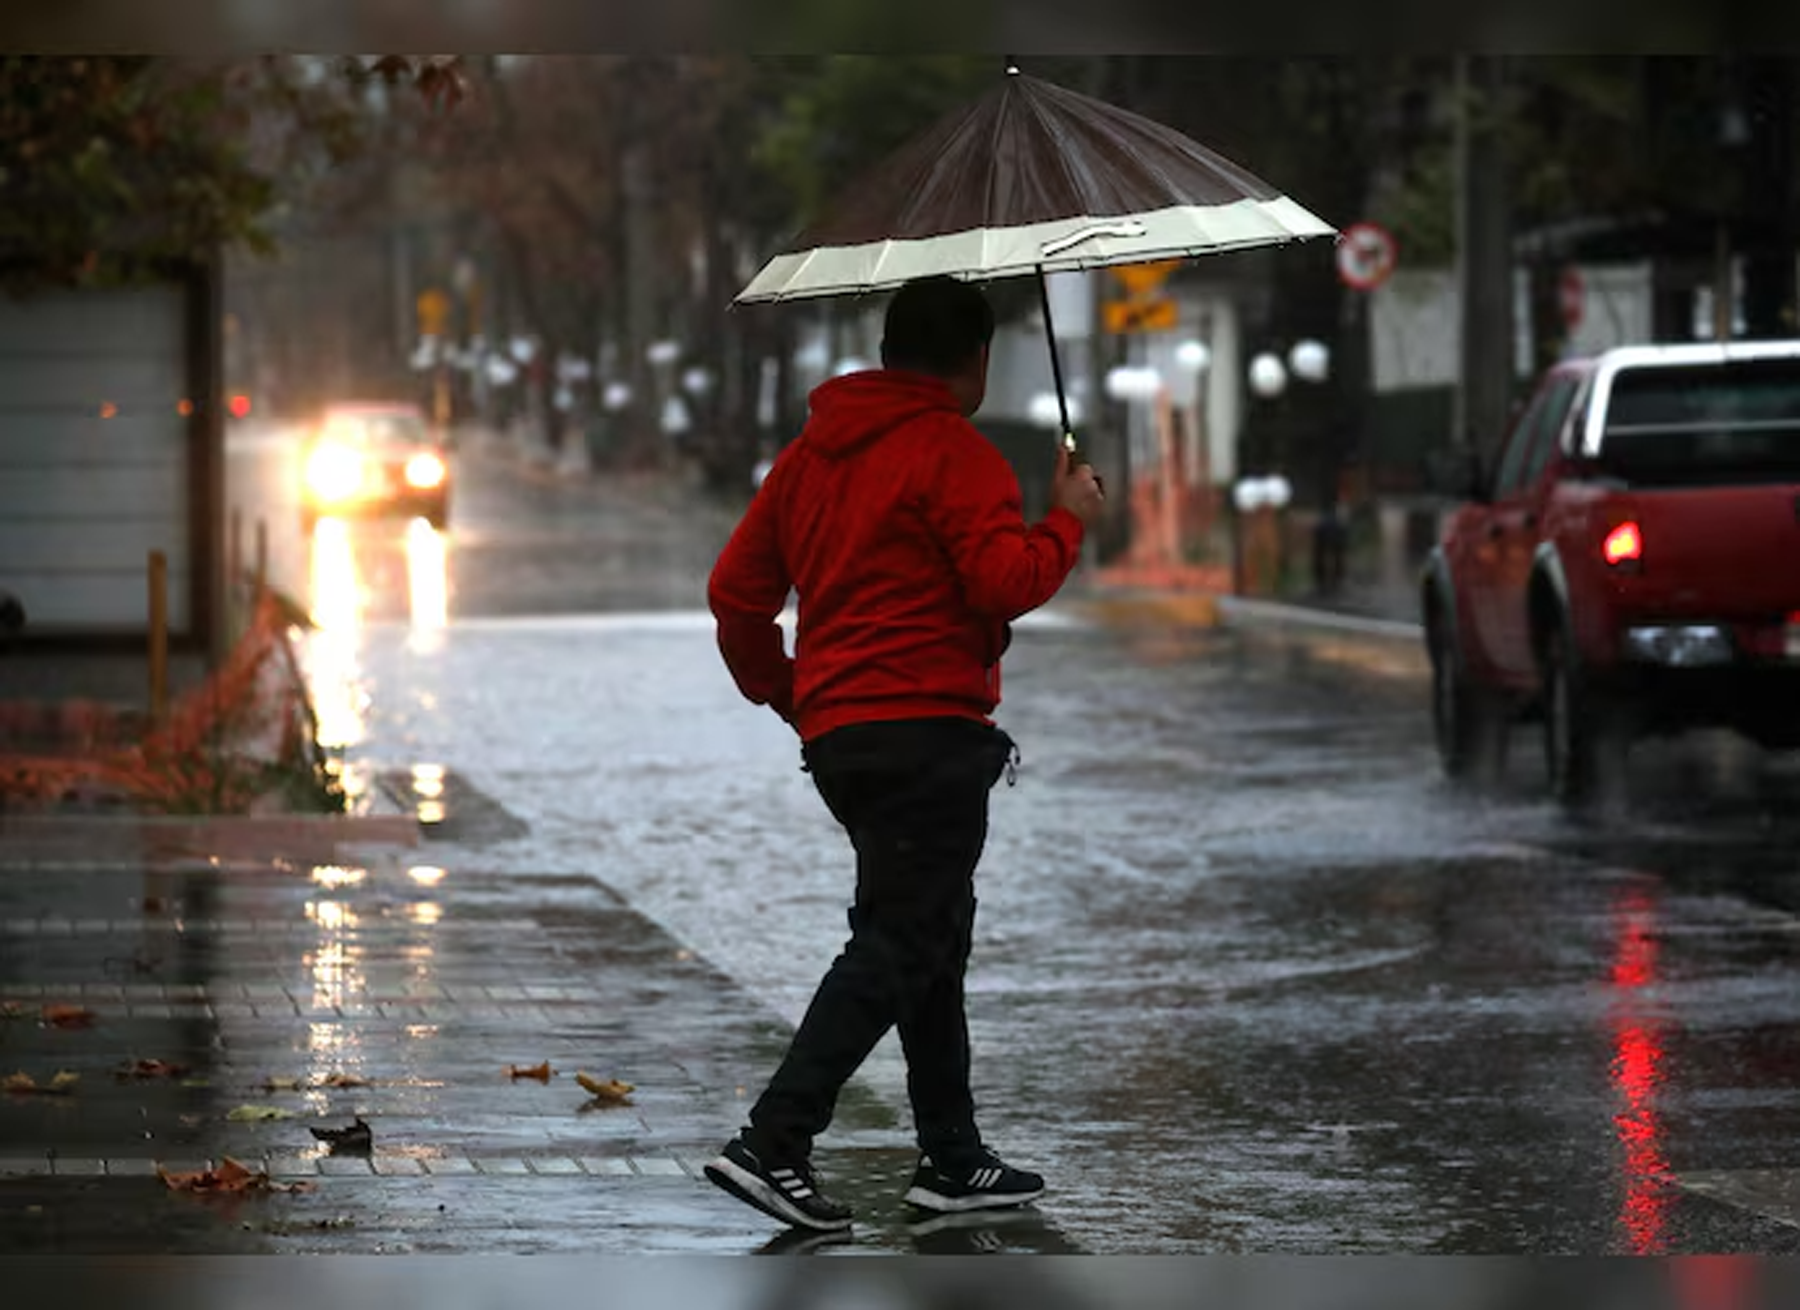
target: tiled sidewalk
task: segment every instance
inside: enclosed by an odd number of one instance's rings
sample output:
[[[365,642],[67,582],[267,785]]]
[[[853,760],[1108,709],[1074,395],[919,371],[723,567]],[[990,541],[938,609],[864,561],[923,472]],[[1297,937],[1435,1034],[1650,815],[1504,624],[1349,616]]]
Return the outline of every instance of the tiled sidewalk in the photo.
[[[0,843],[0,1077],[26,1072],[41,1086],[62,1070],[80,1075],[71,1095],[0,1095],[0,1250],[745,1252],[775,1235],[769,1223],[700,1180],[700,1166],[743,1117],[745,1085],[765,1075],[787,1034],[783,1023],[592,879],[442,869],[421,849],[343,851],[328,865],[287,858],[134,862],[116,851],[102,858],[9,858]],[[838,1120],[860,1157],[853,1172],[872,1193],[863,1210],[894,1209],[912,1159],[893,1111],[851,1091]],[[246,1198],[203,1198],[168,1191],[155,1172],[206,1169],[229,1156],[308,1189]],[[372,1154],[334,1156],[308,1129],[347,1126],[358,1115],[373,1129]],[[600,1104],[575,1084],[577,1071],[635,1084],[629,1105]],[[186,1066],[180,1077],[122,1079],[119,1071],[142,1059]],[[92,1016],[87,1027],[48,1024],[44,1006],[79,1006]],[[547,1061],[554,1073],[546,1082],[507,1073]]]

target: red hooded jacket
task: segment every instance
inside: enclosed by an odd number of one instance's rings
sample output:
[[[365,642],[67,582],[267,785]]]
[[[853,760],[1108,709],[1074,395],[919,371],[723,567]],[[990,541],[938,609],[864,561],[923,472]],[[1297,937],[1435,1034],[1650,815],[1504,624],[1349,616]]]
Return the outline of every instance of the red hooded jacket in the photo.
[[[833,379],[811,393],[809,423],[776,461],[713,569],[708,592],[721,652],[741,692],[754,703],[770,705],[807,740],[853,722],[956,715],[986,721],[1000,699],[999,661],[1012,620],[1051,599],[1076,564],[1084,530],[1079,517],[1056,507],[1036,526],[1024,523],[1018,480],[1002,454],[961,415],[951,390],[938,379],[910,372],[875,370]],[[799,594],[796,656],[788,658],[777,621],[791,590]]]

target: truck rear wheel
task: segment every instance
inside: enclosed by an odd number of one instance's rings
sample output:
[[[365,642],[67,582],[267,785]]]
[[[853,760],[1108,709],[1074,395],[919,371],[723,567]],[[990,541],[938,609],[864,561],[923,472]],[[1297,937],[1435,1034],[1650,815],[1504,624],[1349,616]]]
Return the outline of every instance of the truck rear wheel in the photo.
[[[1458,782],[1496,782],[1505,770],[1509,728],[1505,704],[1498,693],[1471,680],[1446,623],[1440,615],[1430,625],[1433,729],[1442,769],[1447,777]]]
[[[1605,785],[1619,782],[1624,765],[1626,742],[1623,722],[1600,691],[1585,676],[1567,629],[1558,623],[1545,637],[1543,651],[1545,763],[1552,797],[1565,805],[1579,806],[1597,799]]]

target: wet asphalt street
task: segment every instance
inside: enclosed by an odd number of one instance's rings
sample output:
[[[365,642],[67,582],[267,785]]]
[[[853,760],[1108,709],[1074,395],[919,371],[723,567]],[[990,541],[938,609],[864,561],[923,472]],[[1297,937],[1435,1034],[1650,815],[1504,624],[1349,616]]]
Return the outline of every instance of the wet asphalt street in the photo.
[[[977,1099],[991,1144],[1050,1177],[1037,1213],[986,1232],[987,1249],[1105,1253],[1800,1253],[1799,761],[1768,761],[1724,738],[1641,749],[1624,802],[1578,823],[1543,801],[1535,736],[1520,728],[1508,780],[1492,795],[1466,796],[1438,781],[1415,652],[1391,638],[1171,623],[1074,595],[1022,625],[1007,664],[1002,723],[1022,745],[1018,786],[996,790],[970,982]],[[565,966],[587,946],[616,965],[603,925],[621,905],[652,921],[657,951],[731,985],[716,1013],[668,1015],[687,1052],[682,1129],[630,1158],[674,1161],[655,1206],[687,1236],[666,1249],[750,1250],[765,1223],[690,1176],[762,1078],[843,936],[849,852],[810,786],[787,728],[736,697],[700,608],[705,573],[731,519],[656,488],[567,484],[470,451],[448,535],[328,526],[308,551],[274,527],[274,570],[321,618],[307,654],[326,731],[344,745],[362,804],[419,810],[441,911],[407,913],[541,924]],[[892,1200],[911,1161],[902,1069],[890,1040],[851,1089],[816,1158],[827,1181],[868,1215],[851,1250],[926,1250]],[[526,1187],[497,1177],[438,1249],[482,1249],[484,1215],[509,1186],[507,1232],[568,1226]],[[426,1096],[416,1108],[451,1139],[477,1114],[490,1141],[507,1138],[506,1114]],[[434,950],[442,978],[490,969],[479,928]],[[371,1250],[364,1234],[309,1235],[302,1250]],[[497,1048],[458,1056],[484,1066],[533,1054]],[[571,972],[569,1001],[603,983]]]

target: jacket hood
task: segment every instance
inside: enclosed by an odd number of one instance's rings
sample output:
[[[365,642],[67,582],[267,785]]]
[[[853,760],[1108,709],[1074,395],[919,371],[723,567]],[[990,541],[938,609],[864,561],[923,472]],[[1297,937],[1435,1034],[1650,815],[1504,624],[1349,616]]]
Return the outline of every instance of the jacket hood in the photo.
[[[930,413],[960,414],[958,403],[946,383],[924,374],[878,368],[850,374],[828,381],[813,390],[809,398],[810,417],[805,436],[808,443],[824,457],[839,458],[864,448],[909,421]]]

